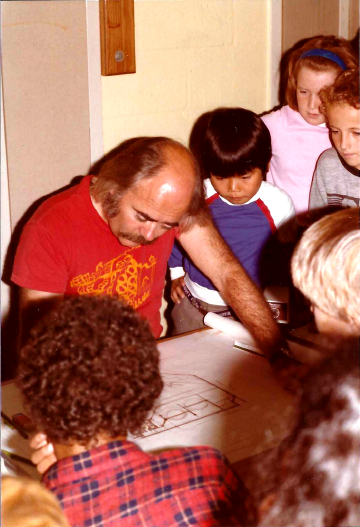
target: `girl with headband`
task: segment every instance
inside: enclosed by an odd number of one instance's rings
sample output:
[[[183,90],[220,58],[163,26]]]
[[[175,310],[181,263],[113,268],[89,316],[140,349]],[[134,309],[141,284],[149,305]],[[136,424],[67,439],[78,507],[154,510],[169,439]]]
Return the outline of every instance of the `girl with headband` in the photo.
[[[329,36],[319,36],[311,39],[298,49],[294,50],[289,59],[286,73],[287,79],[285,95],[287,105],[262,117],[271,134],[273,155],[266,180],[284,190],[291,196],[297,215],[308,212],[309,193],[317,159],[323,151],[331,147],[328,130],[325,123],[325,118],[319,111],[320,102],[319,94],[322,89],[333,84],[338,76],[346,69],[358,67],[358,60],[349,42],[341,37]]]

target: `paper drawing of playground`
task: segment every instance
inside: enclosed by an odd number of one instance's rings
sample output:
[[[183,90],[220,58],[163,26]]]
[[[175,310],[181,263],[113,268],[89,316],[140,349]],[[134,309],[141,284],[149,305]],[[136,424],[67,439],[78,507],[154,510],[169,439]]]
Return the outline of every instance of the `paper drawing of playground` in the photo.
[[[162,377],[164,382],[164,388],[160,398],[146,421],[142,432],[133,437],[139,439],[155,435],[172,429],[179,428],[186,424],[203,419],[209,418],[210,416],[246,405],[246,401],[211,382],[192,374],[182,374],[162,373]]]

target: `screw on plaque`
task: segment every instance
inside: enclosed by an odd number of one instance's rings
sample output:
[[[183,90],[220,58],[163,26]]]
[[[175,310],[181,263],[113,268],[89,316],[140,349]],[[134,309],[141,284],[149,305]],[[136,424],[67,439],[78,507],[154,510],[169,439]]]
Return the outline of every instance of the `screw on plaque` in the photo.
[[[124,59],[124,55],[123,51],[119,50],[117,52],[116,50],[115,56],[115,60],[118,62],[122,62]]]

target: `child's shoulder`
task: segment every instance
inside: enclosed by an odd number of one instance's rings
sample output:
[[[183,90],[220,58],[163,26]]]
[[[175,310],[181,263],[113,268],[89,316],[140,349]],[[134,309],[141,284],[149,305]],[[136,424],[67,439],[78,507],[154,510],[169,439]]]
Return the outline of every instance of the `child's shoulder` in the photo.
[[[258,197],[266,207],[269,213],[273,219],[277,227],[281,225],[286,220],[288,220],[295,216],[295,209],[291,197],[283,190],[268,182],[263,182],[258,193]]]
[[[267,181],[263,181],[259,190],[259,198],[262,199],[266,198],[279,201],[288,201],[286,202],[292,201],[288,193],[284,190],[278,187]]]
[[[204,180],[205,194],[206,201],[207,200],[214,196],[214,197],[217,196],[217,192],[214,188],[209,178],[208,178]]]
[[[337,165],[341,165],[341,160],[340,162],[339,156],[335,148],[331,148],[326,150],[321,154],[321,155],[319,159],[319,165],[323,165],[327,166],[331,165],[332,166]]]
[[[228,465],[228,461],[226,457],[217,449],[209,446],[201,445],[203,446],[180,447],[164,451],[152,458],[162,459],[181,460],[187,462],[201,462],[201,464],[216,463],[221,464]]]
[[[290,120],[294,119],[294,113],[295,115],[299,112],[296,112],[286,105],[277,110],[273,111],[262,116],[261,118],[267,126],[274,126],[278,125],[279,127]]]

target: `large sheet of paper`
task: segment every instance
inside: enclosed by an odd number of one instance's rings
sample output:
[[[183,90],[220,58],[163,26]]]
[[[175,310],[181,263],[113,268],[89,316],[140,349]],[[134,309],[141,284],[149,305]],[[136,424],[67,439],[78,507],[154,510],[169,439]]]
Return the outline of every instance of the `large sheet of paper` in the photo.
[[[233,347],[234,338],[218,330],[211,329],[160,343],[161,367],[165,388],[148,420],[144,432],[134,440],[145,450],[154,450],[179,446],[210,445],[220,449],[232,463],[278,445],[289,432],[295,417],[297,404],[294,397],[280,387],[266,359]]]
[[[183,337],[160,342],[161,370],[165,385],[164,390],[148,418],[142,433],[133,438],[145,451],[154,451],[181,446],[208,445],[218,448],[229,458],[230,462],[235,462],[278,445],[290,431],[296,412],[296,399],[280,387],[266,359],[233,347],[233,337],[214,329],[189,334]],[[20,412],[24,412],[19,391],[14,384],[5,384],[2,388],[3,411],[8,415]],[[9,437],[4,438],[4,448],[28,457],[29,451],[25,442],[14,429]]]

